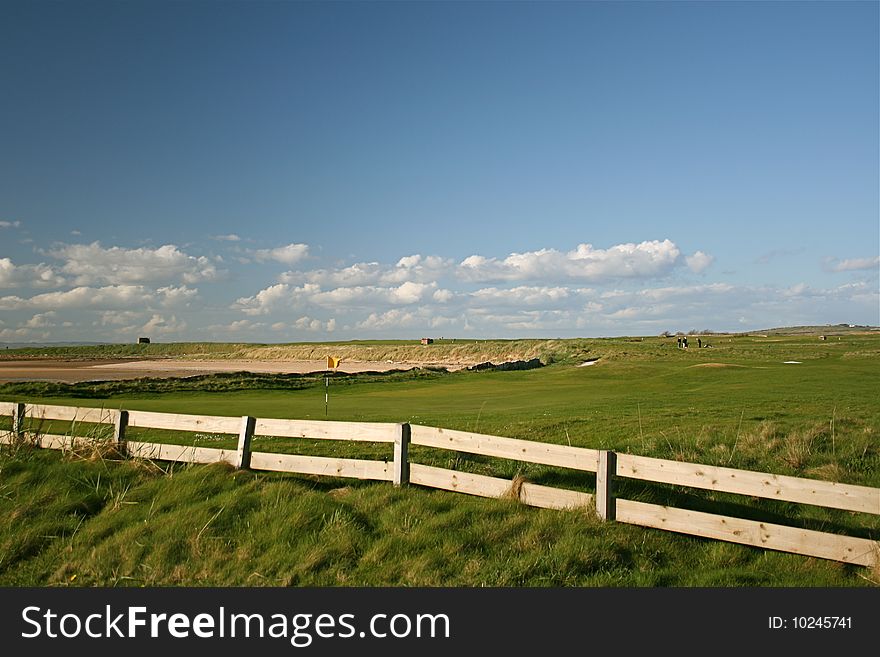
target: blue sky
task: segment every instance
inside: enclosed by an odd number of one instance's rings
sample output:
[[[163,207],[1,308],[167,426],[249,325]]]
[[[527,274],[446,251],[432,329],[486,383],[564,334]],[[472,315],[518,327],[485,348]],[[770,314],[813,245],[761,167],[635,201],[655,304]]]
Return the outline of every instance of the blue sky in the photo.
[[[696,3],[512,2],[154,2],[4,3],[0,15],[0,342],[75,340],[126,342],[146,334],[155,340],[282,341],[367,338],[652,335],[665,330],[748,330],[783,325],[839,323],[880,324],[880,199],[878,195],[880,19],[877,2]]]

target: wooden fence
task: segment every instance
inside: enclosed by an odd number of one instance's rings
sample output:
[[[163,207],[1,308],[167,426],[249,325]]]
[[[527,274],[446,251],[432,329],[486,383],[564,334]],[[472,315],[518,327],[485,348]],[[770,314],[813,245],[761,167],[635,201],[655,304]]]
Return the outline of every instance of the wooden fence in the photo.
[[[191,415],[0,402],[0,416],[12,416],[12,430],[0,438],[0,442],[11,443],[25,436],[25,422],[46,420],[113,425],[111,441],[119,452],[135,457],[190,463],[226,462],[238,468],[386,481],[399,485],[410,484],[487,497],[513,497],[530,506],[558,509],[595,506],[596,512],[603,519],[871,567],[880,565],[880,542],[866,539],[623,499],[615,495],[615,481],[625,478],[810,505],[860,513],[880,515],[880,489],[596,450],[401,423],[366,423]],[[592,494],[413,463],[408,455],[410,444],[596,473],[596,494]],[[393,461],[383,461],[311,456],[251,451],[252,437],[286,437],[393,444]],[[128,427],[238,435],[237,450],[130,441],[125,435]],[[92,445],[95,439],[34,432],[33,442],[40,447],[61,449]]]

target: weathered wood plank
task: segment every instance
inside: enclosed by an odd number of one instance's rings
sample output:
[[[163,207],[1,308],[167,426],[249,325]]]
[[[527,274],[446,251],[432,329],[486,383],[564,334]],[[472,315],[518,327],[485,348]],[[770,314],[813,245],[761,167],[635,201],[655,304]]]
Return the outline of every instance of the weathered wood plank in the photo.
[[[589,506],[593,503],[595,497],[591,494],[545,486],[526,482],[521,485],[519,497],[520,501],[525,504],[536,507],[556,509],[571,509]]]
[[[706,513],[619,499],[617,503],[617,520],[621,522],[730,542],[866,566],[875,566],[880,558],[880,543],[870,540],[820,532]]]
[[[264,470],[324,476],[331,476],[386,481],[391,481],[393,474],[393,464],[381,461],[333,458],[259,452],[252,452],[250,468],[254,470]]]
[[[616,474],[623,477],[732,493],[874,514],[880,514],[880,489],[867,487],[757,472],[622,454],[618,454]]]
[[[192,463],[201,463],[206,464],[220,462],[226,462],[232,465],[237,465],[238,454],[237,450],[226,450],[222,449],[154,443],[129,441],[127,445],[127,452],[130,456],[148,459]]]
[[[410,468],[410,483],[478,496],[498,498],[510,493],[513,484],[510,480],[456,471],[411,463]]]
[[[602,450],[599,454],[596,482],[596,511],[598,516],[604,520],[615,520],[615,514],[614,475],[616,468],[616,453],[612,451]]]
[[[169,430],[194,431],[209,433],[220,433],[238,435],[240,430],[241,416],[236,417],[176,414],[141,411],[129,411],[129,427],[163,429]]]
[[[4,402],[0,401],[0,416],[11,416],[14,414],[17,403],[13,402]]]
[[[379,423],[297,420],[279,419],[261,419],[256,420],[255,435],[262,436],[303,438],[393,443],[395,439],[398,423]]]
[[[105,408],[93,408],[52,405],[42,405],[26,404],[26,417],[36,420],[49,420],[70,421],[94,423],[114,423],[114,410]]]
[[[45,449],[52,449],[67,450],[77,448],[82,448],[86,449],[97,446],[96,440],[90,438],[69,436],[70,435],[44,434],[39,434],[36,441],[36,445]]]
[[[598,464],[598,450],[480,434],[454,430],[414,425],[411,429],[411,440],[412,444],[535,463],[595,472]]]

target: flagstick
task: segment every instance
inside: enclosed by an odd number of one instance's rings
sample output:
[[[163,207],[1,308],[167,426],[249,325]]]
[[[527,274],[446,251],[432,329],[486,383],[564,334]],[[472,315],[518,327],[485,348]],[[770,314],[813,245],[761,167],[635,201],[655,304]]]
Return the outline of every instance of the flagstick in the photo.
[[[325,417],[327,416],[328,412],[328,407],[329,385],[329,377],[325,377]]]

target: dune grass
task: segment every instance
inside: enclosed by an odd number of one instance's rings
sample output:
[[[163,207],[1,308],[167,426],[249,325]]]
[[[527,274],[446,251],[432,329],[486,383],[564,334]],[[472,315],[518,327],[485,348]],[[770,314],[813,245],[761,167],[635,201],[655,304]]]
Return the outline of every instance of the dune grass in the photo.
[[[223,466],[172,466],[21,448],[0,456],[0,585],[156,585],[771,586],[872,586],[880,577],[868,569],[617,524],[601,524],[586,511],[536,510],[508,500],[490,500],[417,488],[395,489],[388,484],[236,471]],[[580,341],[552,366],[521,372],[420,372],[338,376],[331,381],[328,420],[400,421],[880,487],[879,336],[857,335],[821,342],[814,336],[708,338],[713,348],[677,350],[674,337]],[[165,382],[166,387],[140,382],[104,384],[10,384],[0,387],[0,399],[187,413],[324,419],[324,378],[226,375]],[[623,492],[629,498],[880,539],[880,519],[874,516],[628,481]],[[589,474],[439,450],[412,448],[413,461],[588,491],[595,482]],[[389,446],[256,437],[254,449],[368,458],[390,458]],[[235,445],[235,438],[150,431],[142,439],[223,447]],[[600,359],[593,367],[574,366],[587,357]]]

